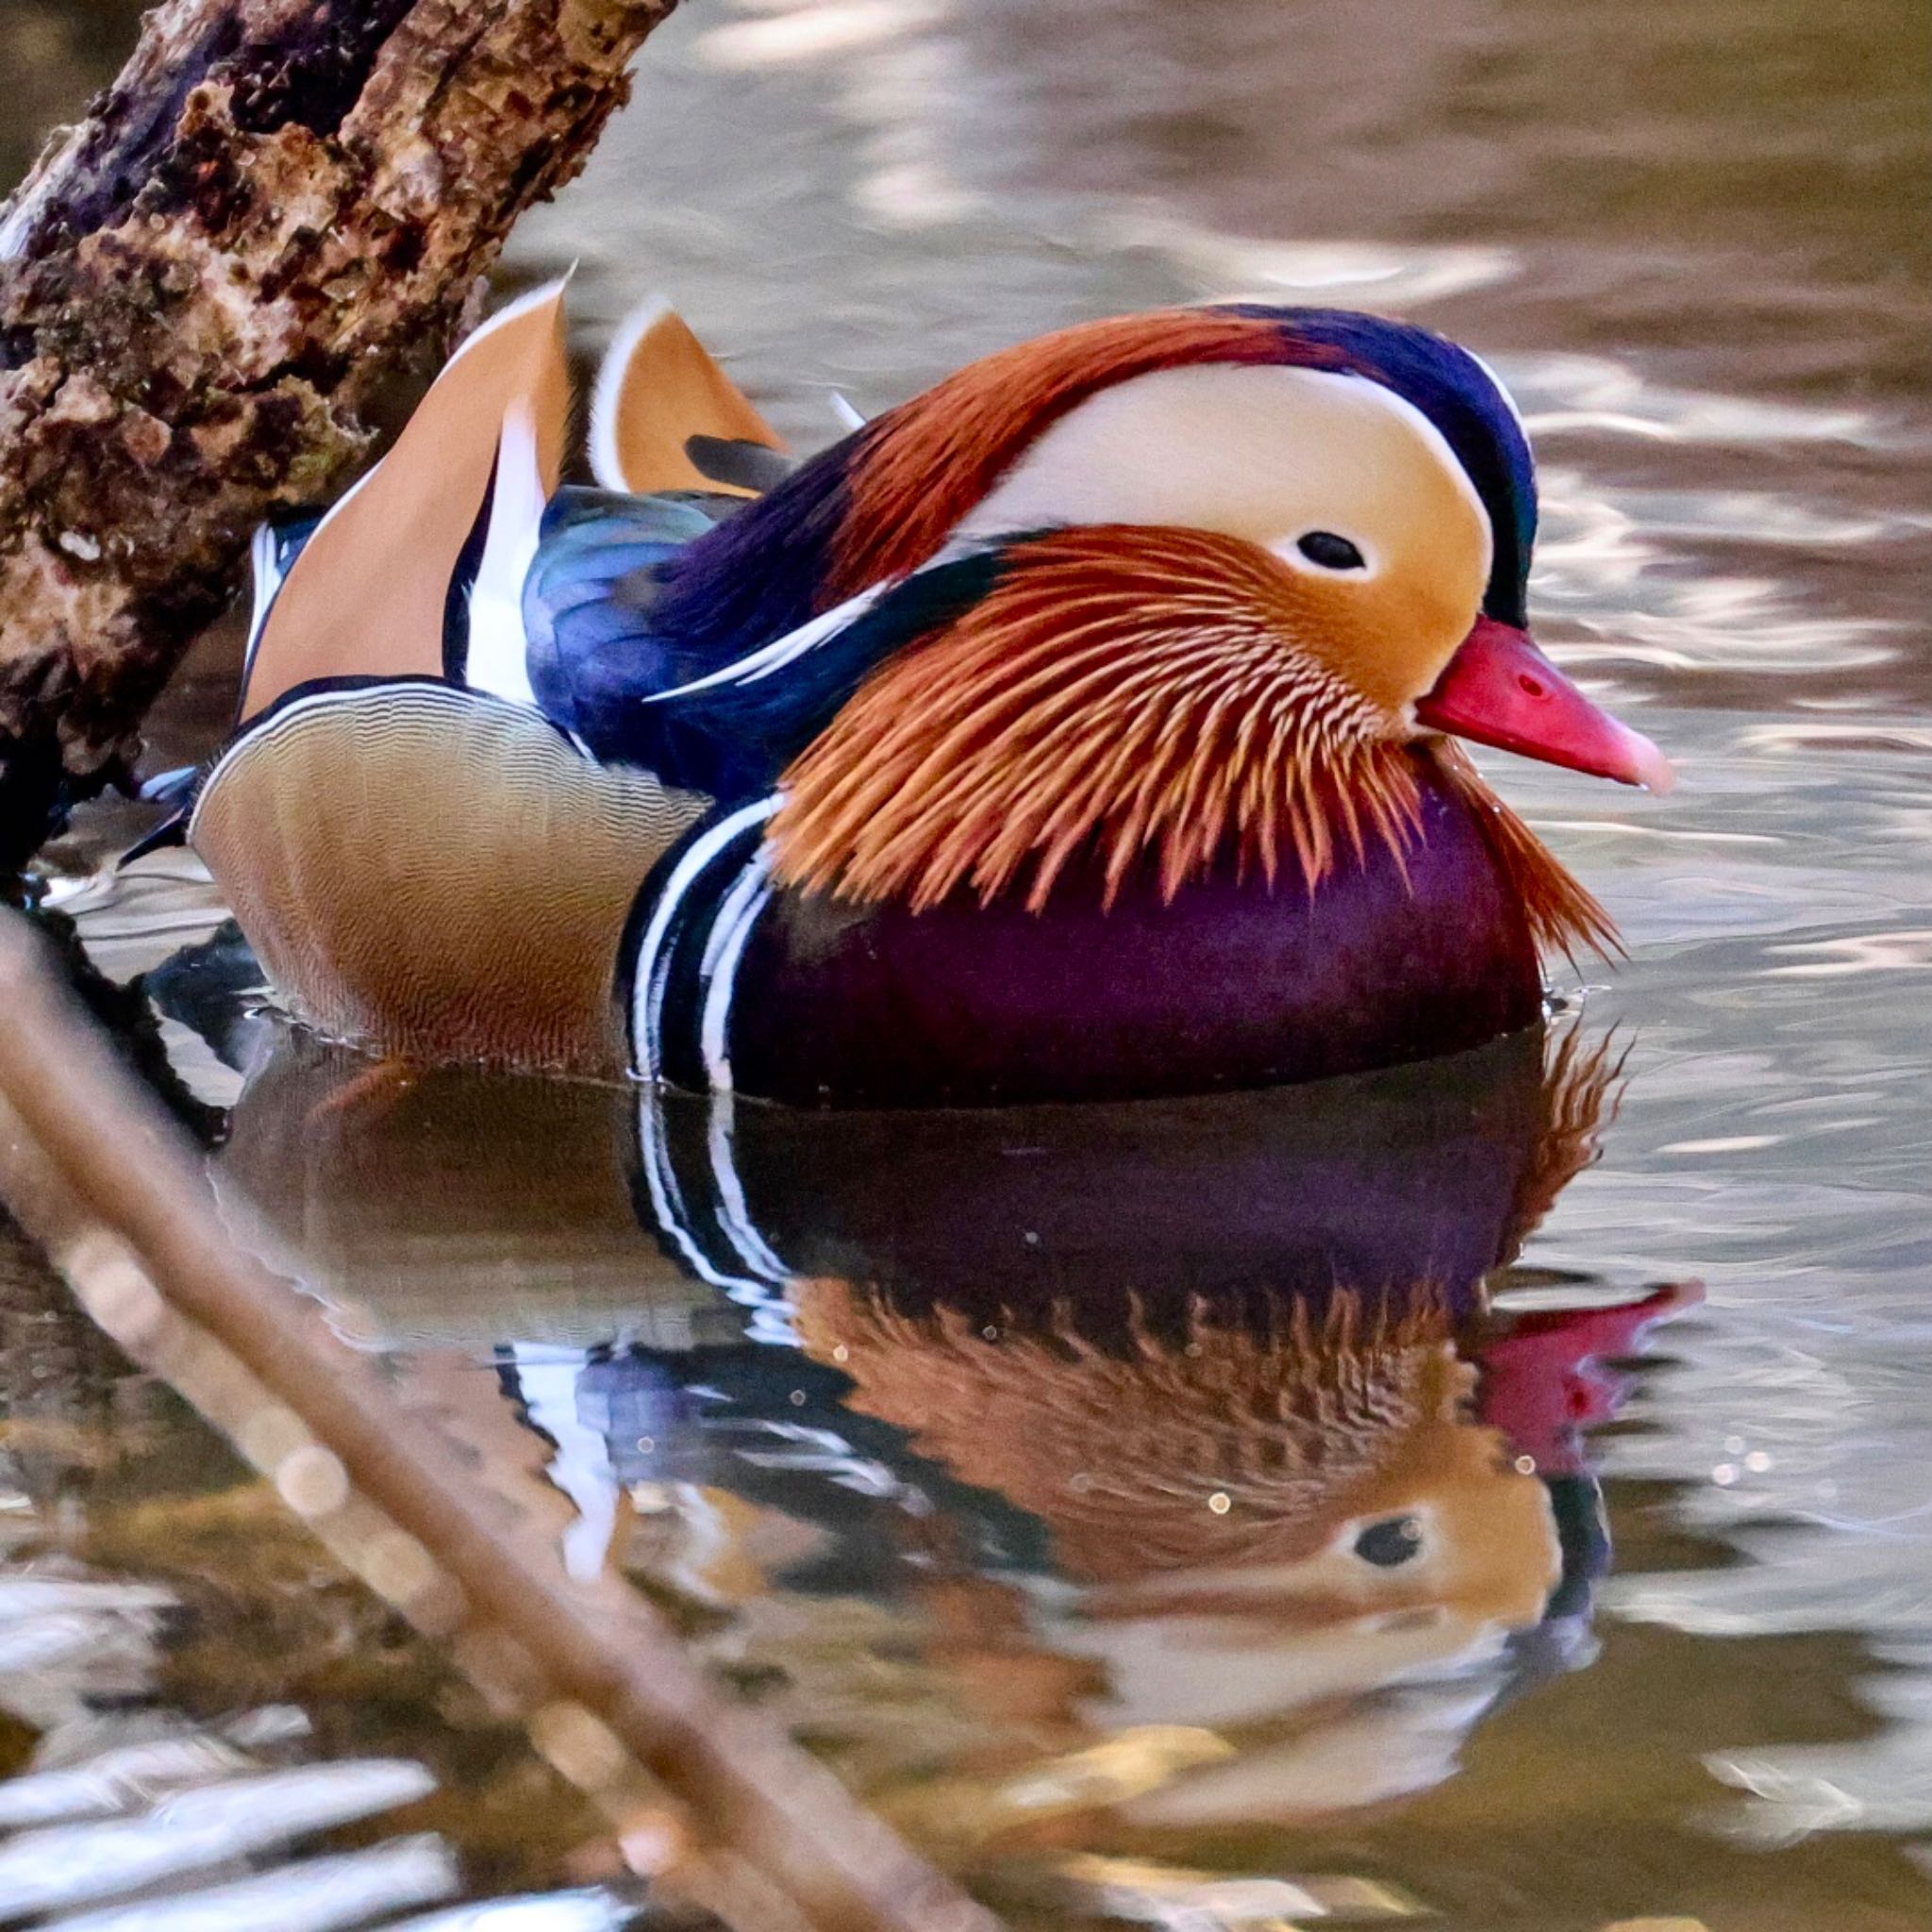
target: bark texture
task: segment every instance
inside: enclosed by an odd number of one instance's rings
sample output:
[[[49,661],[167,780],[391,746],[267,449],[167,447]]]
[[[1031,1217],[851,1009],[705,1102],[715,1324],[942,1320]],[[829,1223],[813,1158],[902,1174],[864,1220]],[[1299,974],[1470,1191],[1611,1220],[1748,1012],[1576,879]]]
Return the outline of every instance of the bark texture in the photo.
[[[131,61],[81,125],[61,134],[0,215],[0,866],[18,866],[68,802],[123,774],[138,747],[138,722],[187,645],[232,597],[253,526],[267,513],[325,499],[368,453],[381,388],[403,359],[448,347],[473,291],[521,210],[576,173],[610,112],[627,97],[626,61],[676,0],[168,0],[149,16]]]

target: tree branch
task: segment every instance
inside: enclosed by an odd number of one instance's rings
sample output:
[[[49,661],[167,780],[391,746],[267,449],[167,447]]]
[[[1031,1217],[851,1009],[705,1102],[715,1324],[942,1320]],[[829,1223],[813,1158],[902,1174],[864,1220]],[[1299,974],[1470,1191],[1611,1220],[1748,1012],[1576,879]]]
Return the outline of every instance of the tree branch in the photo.
[[[168,0],[152,13],[122,77],[48,151],[0,215],[0,867],[23,862],[67,803],[125,774],[142,713],[191,641],[232,597],[252,527],[268,512],[325,498],[368,453],[378,389],[404,359],[446,350],[470,295],[519,213],[577,172],[610,112],[627,97],[626,60],[675,0]]]

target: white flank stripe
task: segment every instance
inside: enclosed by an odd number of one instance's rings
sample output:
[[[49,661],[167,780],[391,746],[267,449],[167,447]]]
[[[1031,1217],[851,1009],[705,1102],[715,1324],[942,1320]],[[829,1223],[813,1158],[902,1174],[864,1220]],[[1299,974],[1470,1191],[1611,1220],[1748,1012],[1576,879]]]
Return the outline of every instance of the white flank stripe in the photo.
[[[186,833],[192,845],[201,810],[230,762],[250,755],[309,713],[337,706],[363,704],[378,694],[382,700],[381,715],[371,719],[370,728],[377,732],[400,728],[397,721],[414,711],[445,712],[464,707],[504,702],[495,693],[467,691],[438,683],[392,685],[378,692],[367,688],[308,691],[289,701],[271,715],[265,714],[227,742],[207,773],[198,791]]]
[[[268,523],[258,525],[251,540],[251,564],[253,586],[253,601],[240,684],[245,690],[269,612],[283,577],[276,565],[277,541],[275,532]]]
[[[770,897],[770,853],[761,846],[724,898],[706,948],[700,974],[703,1002],[699,1038],[708,1083],[715,1091],[729,1091],[732,1086],[727,1033],[737,972],[755,921]]]
[[[275,560],[277,544],[274,531],[265,524],[258,526],[250,550],[255,575],[255,599],[242,672],[243,691],[254,668],[257,652],[274,605],[287,580],[287,574],[277,568]],[[311,542],[375,477],[382,466],[380,461],[365,472],[325,513],[310,536]]]

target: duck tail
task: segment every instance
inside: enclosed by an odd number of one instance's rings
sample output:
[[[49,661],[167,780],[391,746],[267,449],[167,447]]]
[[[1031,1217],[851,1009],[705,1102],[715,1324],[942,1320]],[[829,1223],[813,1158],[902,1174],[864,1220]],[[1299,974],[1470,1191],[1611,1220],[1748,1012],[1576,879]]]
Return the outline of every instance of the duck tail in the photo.
[[[591,400],[590,451],[592,472],[605,490],[634,494],[689,491],[723,491],[737,497],[760,494],[790,472],[783,442],[667,302],[653,298],[622,323],[601,365]]]

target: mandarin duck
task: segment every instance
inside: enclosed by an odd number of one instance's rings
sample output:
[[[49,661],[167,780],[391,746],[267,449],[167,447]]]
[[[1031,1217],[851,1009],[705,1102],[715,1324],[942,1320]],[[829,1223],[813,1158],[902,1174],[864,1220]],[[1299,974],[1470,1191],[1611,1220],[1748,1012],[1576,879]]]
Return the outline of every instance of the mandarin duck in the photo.
[[[514,303],[463,343],[383,460],[319,522],[258,539],[257,599],[234,735],[196,785],[186,826],[275,988],[319,1029],[394,1057],[647,1078],[807,1104],[963,1104],[1130,1096],[1297,1080],[1457,1050],[1532,1023],[1541,1008],[1541,949],[1615,944],[1606,913],[1478,775],[1458,737],[1654,789],[1670,774],[1657,748],[1601,711],[1539,652],[1523,626],[1537,496],[1522,422],[1481,360],[1422,328],[1346,311],[1242,305],[1181,308],[1080,325],[987,357],[798,463],[675,314],[653,311],[623,329],[596,381],[590,444],[599,488],[558,487],[571,405],[560,284]]]

